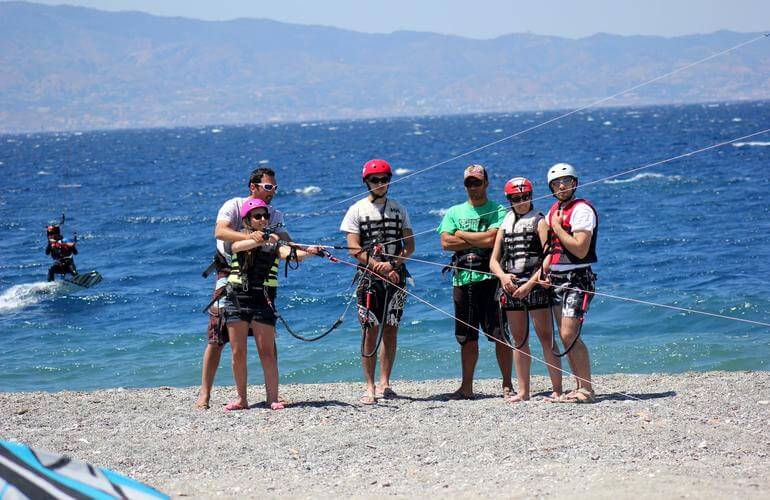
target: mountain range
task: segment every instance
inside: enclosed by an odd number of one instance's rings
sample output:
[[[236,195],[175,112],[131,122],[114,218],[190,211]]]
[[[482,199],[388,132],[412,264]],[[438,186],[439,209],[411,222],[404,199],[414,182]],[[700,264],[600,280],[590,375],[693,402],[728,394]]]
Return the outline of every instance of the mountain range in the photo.
[[[219,22],[154,16],[137,12],[108,12],[72,6],[50,6],[21,2],[1,2],[0,7],[0,132],[144,127],[339,119],[389,116],[577,108],[761,35],[726,31],[669,38],[597,34],[580,40],[523,33],[483,40],[416,32],[368,34],[328,27],[289,24],[263,19],[241,19]],[[766,99],[770,96],[770,38],[766,38],[604,103],[609,106]]]

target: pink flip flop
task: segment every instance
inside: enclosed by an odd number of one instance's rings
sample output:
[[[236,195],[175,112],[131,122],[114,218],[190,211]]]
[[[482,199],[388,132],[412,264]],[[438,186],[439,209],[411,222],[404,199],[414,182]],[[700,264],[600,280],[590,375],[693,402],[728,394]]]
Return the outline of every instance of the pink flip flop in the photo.
[[[248,407],[245,407],[238,403],[234,402],[230,402],[225,406],[224,411],[228,412],[235,411],[248,410]]]
[[[271,411],[272,410],[281,410],[285,409],[285,405],[281,402],[274,402],[270,404]]]

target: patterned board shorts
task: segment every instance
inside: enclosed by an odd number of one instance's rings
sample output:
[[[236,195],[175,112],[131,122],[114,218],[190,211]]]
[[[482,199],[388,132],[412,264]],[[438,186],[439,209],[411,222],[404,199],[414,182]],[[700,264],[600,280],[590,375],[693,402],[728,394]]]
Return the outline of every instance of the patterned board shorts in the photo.
[[[358,283],[357,292],[358,318],[362,326],[369,327],[382,324],[384,320],[385,326],[399,326],[402,317],[407,295],[403,289],[406,285],[403,277],[397,287],[378,278],[362,276]]]
[[[591,267],[562,272],[556,271],[551,272],[550,279],[552,285],[550,288],[551,298],[554,308],[560,308],[562,317],[577,318],[582,318],[587,310],[594,296],[596,275],[592,272]]]

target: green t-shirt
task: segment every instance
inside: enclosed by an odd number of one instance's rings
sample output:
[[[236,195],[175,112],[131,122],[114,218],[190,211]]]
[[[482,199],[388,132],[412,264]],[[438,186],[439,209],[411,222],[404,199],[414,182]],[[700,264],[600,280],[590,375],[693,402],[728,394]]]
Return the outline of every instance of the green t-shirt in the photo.
[[[468,201],[451,207],[446,213],[437,231],[440,234],[445,232],[452,235],[458,230],[476,232],[484,232],[494,228],[499,228],[505,217],[508,210],[502,205],[491,200],[482,206],[474,207]],[[495,276],[471,271],[457,270],[453,278],[453,286],[460,286],[489,279],[496,279]]]

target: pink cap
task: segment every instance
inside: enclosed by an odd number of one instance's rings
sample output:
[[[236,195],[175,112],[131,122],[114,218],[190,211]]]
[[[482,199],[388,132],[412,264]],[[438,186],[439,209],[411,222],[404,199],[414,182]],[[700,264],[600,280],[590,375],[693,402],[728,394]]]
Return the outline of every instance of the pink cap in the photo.
[[[251,211],[257,208],[266,208],[267,210],[268,206],[263,200],[255,198],[250,198],[241,205],[240,214],[242,219],[246,217]]]

